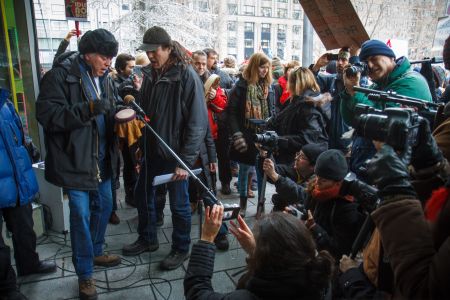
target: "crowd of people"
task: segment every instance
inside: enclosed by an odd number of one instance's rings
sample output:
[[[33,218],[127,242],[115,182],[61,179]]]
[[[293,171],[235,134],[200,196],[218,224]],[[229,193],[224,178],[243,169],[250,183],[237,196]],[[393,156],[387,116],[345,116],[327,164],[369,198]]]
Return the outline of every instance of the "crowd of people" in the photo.
[[[69,199],[72,260],[78,278],[80,299],[97,299],[93,266],[113,267],[121,264],[121,257],[103,252],[107,223],[118,224],[116,192],[122,168],[126,203],[138,209],[138,239],[121,250],[125,257],[159,250],[158,229],[164,222],[164,207],[168,196],[173,226],[171,250],[159,265],[162,270],[178,269],[190,257],[184,283],[186,299],[371,299],[383,297],[429,299],[445,299],[450,293],[447,281],[450,276],[450,171],[449,167],[450,107],[446,100],[450,93],[440,67],[426,63],[415,71],[407,57],[398,57],[384,42],[373,40],[339,49],[336,60],[328,53],[322,54],[312,66],[302,66],[296,61],[284,62],[257,52],[239,66],[233,56],[224,57],[222,67],[216,50],[208,48],[191,52],[172,39],[164,28],[153,26],[145,32],[137,55],[118,53],[119,45],[113,34],[103,28],[84,33],[78,43],[78,51],[66,51],[70,38],[76,34],[71,31],[58,49],[52,68],[42,78],[36,106],[36,118],[43,128],[46,151],[45,176],[47,181],[64,189]],[[2,216],[13,237],[18,276],[56,270],[55,264],[38,258],[30,204],[38,190],[20,121],[4,90],[0,96],[1,120],[0,156],[8,167],[0,175],[0,189],[8,197],[0,203]],[[229,231],[247,253],[247,269],[234,291],[224,294],[214,292],[211,283],[216,249],[227,251]],[[199,179],[217,195],[230,195],[233,174],[238,169],[239,216],[228,225],[223,219],[224,209],[201,185],[190,178],[185,167],[202,169]],[[251,230],[244,220],[254,178],[260,199],[264,200],[265,180],[276,187],[276,193],[272,197],[273,210],[264,214]],[[15,272],[11,266],[10,249],[0,240],[0,290],[6,299],[27,299],[17,289]],[[381,102],[358,90],[360,86],[383,92],[390,91],[420,100],[416,109],[391,99]],[[191,247],[191,220],[200,200],[205,204],[205,218],[200,240]],[[151,131],[129,110],[130,101],[141,107]],[[172,181],[154,187],[155,176],[172,173]],[[450,69],[450,37],[444,46],[445,67]],[[255,144],[255,135],[265,133],[272,138]],[[360,191],[363,185],[375,190],[374,196]],[[423,109],[432,114],[432,119],[421,116]],[[440,104],[435,114],[430,104]],[[176,160],[170,149],[178,155],[184,164]],[[353,65],[358,71],[349,72]]]

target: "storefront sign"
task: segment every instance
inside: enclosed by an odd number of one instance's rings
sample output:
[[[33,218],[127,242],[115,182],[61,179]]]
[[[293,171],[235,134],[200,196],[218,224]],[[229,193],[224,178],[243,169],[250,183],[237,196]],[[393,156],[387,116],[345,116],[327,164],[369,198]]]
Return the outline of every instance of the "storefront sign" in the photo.
[[[299,0],[299,1],[312,25],[327,50],[329,50],[356,45],[360,46],[363,42],[369,39],[369,37],[356,12],[350,0]]]
[[[65,0],[65,4],[66,18],[68,20],[83,21],[87,21],[87,0]]]

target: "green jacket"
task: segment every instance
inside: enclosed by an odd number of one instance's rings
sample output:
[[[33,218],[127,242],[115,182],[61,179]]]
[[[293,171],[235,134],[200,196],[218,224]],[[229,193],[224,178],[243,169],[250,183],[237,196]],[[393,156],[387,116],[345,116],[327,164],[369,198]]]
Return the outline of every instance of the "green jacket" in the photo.
[[[392,90],[400,95],[422,99],[427,102],[432,102],[432,97],[428,85],[424,77],[419,73],[412,70],[411,65],[408,59],[404,57],[397,60],[397,65],[390,75],[388,76],[387,83],[375,83],[370,87],[371,89],[385,91]],[[382,105],[370,101],[364,93],[356,92],[354,96],[349,95],[346,91],[343,91],[341,95],[342,100],[340,106],[341,114],[345,123],[351,125],[355,116],[354,113],[354,109],[357,104],[365,104],[380,109]],[[387,103],[387,106],[397,106],[393,103]]]

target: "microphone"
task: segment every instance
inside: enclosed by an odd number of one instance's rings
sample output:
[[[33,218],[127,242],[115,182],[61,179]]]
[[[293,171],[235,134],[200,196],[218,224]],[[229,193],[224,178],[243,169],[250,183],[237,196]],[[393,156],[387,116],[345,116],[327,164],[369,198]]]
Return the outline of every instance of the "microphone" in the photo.
[[[145,112],[142,109],[135,101],[135,97],[131,95],[126,95],[123,100],[126,105],[129,105],[136,111],[140,114],[144,116],[145,116]]]

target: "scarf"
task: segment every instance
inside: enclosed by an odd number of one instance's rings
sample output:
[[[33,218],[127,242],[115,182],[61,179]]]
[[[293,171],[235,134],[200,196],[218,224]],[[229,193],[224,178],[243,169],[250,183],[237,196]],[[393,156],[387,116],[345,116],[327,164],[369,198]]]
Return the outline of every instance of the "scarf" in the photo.
[[[247,88],[246,100],[245,115],[245,123],[247,128],[250,128],[252,126],[248,120],[253,119],[266,120],[269,116],[269,109],[267,101],[268,91],[268,87],[260,83],[255,84],[249,84]]]
[[[327,189],[321,190],[318,189],[317,185],[315,185],[314,188],[311,193],[312,197],[316,200],[321,201],[327,200],[335,198],[340,197],[340,193],[341,185],[334,185],[334,186]],[[350,202],[353,202],[353,197],[351,196],[345,196],[344,199]]]

